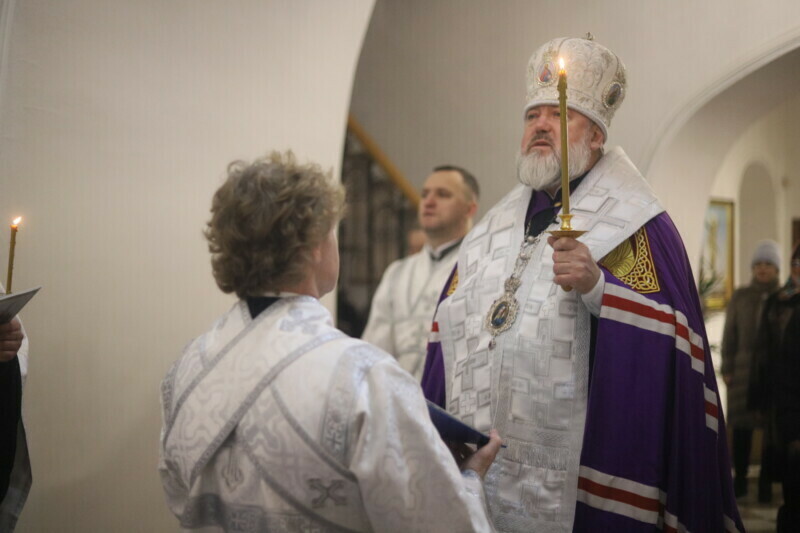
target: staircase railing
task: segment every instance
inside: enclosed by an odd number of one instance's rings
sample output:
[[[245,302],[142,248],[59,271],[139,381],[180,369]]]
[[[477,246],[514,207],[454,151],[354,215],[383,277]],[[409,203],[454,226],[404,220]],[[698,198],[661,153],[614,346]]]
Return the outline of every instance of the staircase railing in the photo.
[[[352,115],[348,119],[348,129],[346,137],[342,168],[342,180],[348,193],[348,211],[339,228],[340,261],[341,265],[338,289],[337,322],[340,329],[353,336],[360,336],[367,321],[370,303],[384,271],[391,262],[407,254],[407,234],[416,224],[416,211],[420,195]]]

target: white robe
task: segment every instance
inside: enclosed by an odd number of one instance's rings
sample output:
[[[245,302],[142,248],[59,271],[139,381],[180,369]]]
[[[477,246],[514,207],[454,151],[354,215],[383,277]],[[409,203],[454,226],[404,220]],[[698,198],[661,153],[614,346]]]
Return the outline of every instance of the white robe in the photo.
[[[454,267],[458,256],[457,247],[451,250],[437,262],[431,259],[428,246],[418,253],[391,263],[384,274],[373,298],[368,323],[361,338],[394,355],[402,367],[414,376],[417,381],[421,379],[424,368],[427,344],[433,317],[442,289]]]
[[[448,411],[479,430],[498,429],[508,447],[501,452],[487,475],[486,486],[497,530],[507,532],[572,532],[578,493],[578,481],[588,395],[591,315],[576,291],[566,292],[553,283],[552,249],[543,234],[529,252],[531,259],[519,277],[521,284],[514,296],[520,306],[511,328],[497,337],[495,349],[488,349],[492,336],[484,321],[495,299],[504,294],[504,285],[517,262],[525,230],[525,219],[532,190],[519,184],[491,209],[463,241],[459,259],[459,284],[455,293],[440,305],[437,316],[445,368]],[[588,231],[581,239],[599,260],[663,210],[650,188],[620,148],[611,149],[588,174],[573,196],[573,227]]]
[[[241,300],[206,333],[190,344],[161,385],[164,420],[159,468],[170,508],[185,529],[212,531],[314,531],[445,532],[492,531],[486,513],[482,484],[474,472],[461,473],[430,421],[420,387],[387,354],[334,328],[328,311],[313,297],[297,296],[284,298],[251,320],[246,303]]]

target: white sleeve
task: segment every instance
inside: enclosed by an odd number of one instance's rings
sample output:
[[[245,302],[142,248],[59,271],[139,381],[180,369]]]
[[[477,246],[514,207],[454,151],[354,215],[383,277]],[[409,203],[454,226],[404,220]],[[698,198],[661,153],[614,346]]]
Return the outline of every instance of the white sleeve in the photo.
[[[21,319],[18,315],[22,329],[23,337],[22,343],[17,355],[19,362],[22,386],[24,387],[27,376],[28,366],[28,360],[29,344],[28,337]]]
[[[378,347],[396,357],[397,353],[394,332],[394,309],[392,291],[393,274],[399,265],[395,262],[386,269],[372,301],[368,322],[362,335],[363,340]]]
[[[361,420],[357,440],[353,444],[350,469],[357,477],[366,511],[374,530],[384,532],[490,532],[494,530],[488,517],[482,482],[475,472],[465,471],[463,475],[430,420],[424,398],[418,384],[392,360],[386,359],[374,365],[367,374],[360,390],[356,414]]]
[[[605,280],[602,269],[598,280],[593,288],[585,294],[581,294],[581,299],[588,310],[594,317],[599,317],[601,311],[602,301],[604,290]]]

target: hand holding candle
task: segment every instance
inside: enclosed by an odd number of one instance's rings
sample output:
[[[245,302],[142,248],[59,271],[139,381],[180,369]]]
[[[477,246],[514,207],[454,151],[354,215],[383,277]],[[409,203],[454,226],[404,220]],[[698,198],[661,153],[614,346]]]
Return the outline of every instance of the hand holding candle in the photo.
[[[17,232],[19,224],[23,217],[18,217],[12,221],[11,228],[9,255],[7,275],[6,292],[7,294],[11,294],[13,266]]]
[[[573,230],[571,223],[570,202],[569,149],[568,132],[567,99],[566,93],[567,87],[567,77],[563,58],[559,58],[559,68],[557,88],[558,92],[560,121],[561,145],[562,208],[559,217],[561,221],[561,226],[559,230],[548,231],[553,237],[549,239],[550,246],[554,246],[554,250],[562,255],[577,247],[586,247],[576,241],[563,243],[559,246],[567,247],[562,250],[555,248],[556,240],[563,238],[575,239],[586,232],[579,230]],[[563,290],[567,292],[572,291],[572,286],[562,283]],[[560,273],[555,270],[560,266],[556,263],[553,268],[557,277]],[[580,287],[582,290],[585,284],[582,279]]]

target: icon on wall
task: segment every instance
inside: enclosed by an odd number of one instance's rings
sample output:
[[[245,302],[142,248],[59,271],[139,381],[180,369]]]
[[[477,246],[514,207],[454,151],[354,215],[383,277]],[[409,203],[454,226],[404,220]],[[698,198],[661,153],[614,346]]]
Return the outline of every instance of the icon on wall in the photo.
[[[733,249],[734,245],[733,204],[732,200],[710,200],[706,213],[704,225],[703,246],[701,256],[698,290],[700,294],[704,310],[709,311],[723,310],[732,296],[734,282]]]

